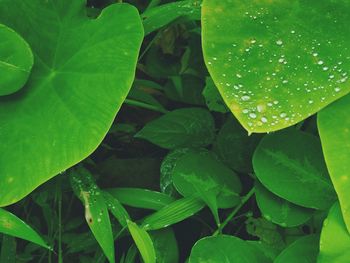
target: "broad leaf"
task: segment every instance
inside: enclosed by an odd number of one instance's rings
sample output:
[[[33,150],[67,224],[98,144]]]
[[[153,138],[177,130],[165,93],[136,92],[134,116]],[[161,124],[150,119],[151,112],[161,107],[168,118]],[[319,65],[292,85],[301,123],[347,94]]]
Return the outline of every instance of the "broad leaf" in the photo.
[[[20,219],[11,213],[5,210],[0,208],[0,233],[3,233],[11,236],[16,237],[27,240],[34,243],[46,248],[50,248],[49,247],[36,231],[35,231],[28,225]]]
[[[229,111],[224,102],[220,94],[213,81],[210,77],[206,77],[206,85],[202,93],[205,99],[207,106],[208,107],[210,111],[225,113]]]
[[[191,254],[189,259],[189,263],[209,263],[213,262],[218,263],[224,262],[247,263],[245,262],[254,263],[267,263],[272,261],[265,256],[261,251],[253,245],[234,236],[220,235],[222,236],[211,237],[207,237],[200,240],[196,243],[192,249]]]
[[[4,25],[0,24],[0,37],[1,41],[0,46],[0,77],[1,75],[0,83],[0,96],[4,95],[8,95],[17,91],[23,87],[27,80],[30,74],[34,61],[33,55],[29,46],[27,42],[19,35],[14,31]]]
[[[103,193],[97,186],[94,181],[92,176],[89,171],[81,167],[71,171],[70,175],[71,185],[73,189],[76,196],[80,199],[83,204],[85,208],[85,218],[88,225],[90,229],[103,251],[109,262],[115,262],[114,241],[108,210]]]
[[[350,257],[350,235],[345,225],[342,215],[339,203],[337,202],[330,210],[328,216],[325,220],[323,225],[320,242],[320,252],[317,263],[344,263],[349,261]]]
[[[174,232],[171,228],[168,228],[160,230],[156,231],[153,231],[150,233],[152,238],[157,257],[157,263],[178,263],[179,261],[179,249],[177,241]]]
[[[142,26],[137,10],[126,4],[116,4],[105,8],[97,19],[90,19],[85,15],[85,0],[33,0],[29,1],[15,0],[0,0],[0,22],[16,30],[29,44],[34,54],[35,63],[28,82],[20,92],[0,99],[0,138],[2,142],[0,146],[0,189],[7,189],[1,192],[0,206],[8,205],[19,200],[45,181],[85,158],[95,150],[109,129],[115,116],[128,92],[133,80],[136,62],[142,36]]]
[[[291,128],[277,133],[265,136],[260,143],[255,152],[253,158],[253,165],[256,175],[261,183],[274,194],[291,202],[305,207],[326,210],[335,202],[336,196],[328,175],[327,169],[323,159],[321,146],[319,141],[315,136]]]
[[[350,106],[350,95],[347,96],[336,102],[320,112],[318,116],[318,126],[325,158],[332,182],[337,193],[345,222],[349,231],[350,231],[350,156],[350,118],[349,114]]]
[[[316,259],[319,251],[318,246],[319,240],[319,236],[315,235],[310,235],[298,239],[290,245],[284,250],[278,256],[274,261],[274,263],[290,263],[311,262],[316,262]]]
[[[127,224],[128,228],[133,239],[136,245],[139,250],[141,255],[144,262],[145,263],[155,263],[156,261],[156,254],[151,237],[149,235],[145,230],[141,228],[135,223],[129,220],[128,219]]]
[[[256,183],[255,188],[256,188],[255,192],[257,204],[262,214],[266,219],[283,227],[292,227],[300,225],[306,222],[313,214],[313,210],[296,205],[281,198],[275,195],[268,190],[262,185],[260,183]]]
[[[195,147],[206,146],[212,142],[214,138],[214,121],[212,116],[207,110],[199,108],[182,108],[168,113],[157,119],[147,124],[136,136],[137,137],[145,139],[161,147],[168,149],[172,149],[182,147]]]
[[[348,24],[350,17],[350,2],[342,0],[327,1],[283,0],[279,1],[204,0],[202,8],[203,48],[205,61],[209,71],[215,83],[229,108],[248,132],[264,132],[278,130],[292,125],[310,116],[332,102],[348,93],[350,89],[348,77],[350,65],[350,28]]]

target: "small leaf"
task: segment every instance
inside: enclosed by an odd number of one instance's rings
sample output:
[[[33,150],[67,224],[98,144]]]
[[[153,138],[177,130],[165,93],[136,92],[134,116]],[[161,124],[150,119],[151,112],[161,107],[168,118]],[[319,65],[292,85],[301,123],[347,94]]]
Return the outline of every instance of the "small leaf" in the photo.
[[[20,238],[34,243],[45,248],[50,249],[50,248],[45,242],[38,234],[38,233],[23,221],[11,213],[1,208],[0,209],[0,233],[3,233],[11,236]]]
[[[115,262],[114,241],[111,224],[105,199],[102,193],[95,183],[92,176],[89,171],[84,168],[80,167],[72,171],[70,175],[71,184],[75,194],[82,202],[85,208],[85,218],[88,225],[90,229],[103,251],[109,262]]]
[[[133,188],[115,188],[111,189],[106,189],[107,192],[114,197],[120,202],[124,204],[132,207],[148,209],[155,210],[159,210],[174,201],[174,199],[165,194],[158,192],[145,189]]]
[[[217,206],[220,208],[229,208],[237,205],[240,201],[241,184],[237,175],[214,157],[214,154],[210,152],[197,152],[191,151],[180,157],[176,164],[173,173],[172,179],[177,190],[184,196],[190,196],[196,193],[209,205],[213,200],[209,201],[206,197],[206,195],[211,195],[217,200]],[[208,196],[211,200],[212,198]]]
[[[309,236],[302,237],[298,239],[281,252],[275,260],[274,263],[290,263],[311,262],[316,262],[317,257],[319,249],[318,250],[319,236],[315,235],[307,235]]]
[[[321,209],[326,210],[335,202],[336,196],[328,175],[327,169],[323,159],[321,146],[319,140],[314,136],[291,128],[274,134],[267,135],[263,138],[256,150],[253,157],[253,164],[256,175],[260,182],[269,190],[278,196],[298,205],[310,208]]]
[[[115,217],[121,225],[121,226],[126,227],[127,225],[127,220],[130,220],[130,217],[128,213],[125,209],[121,204],[117,198],[115,198],[108,192],[103,191],[103,195],[105,202],[107,205],[108,209]]]
[[[255,192],[257,204],[263,216],[268,220],[283,227],[292,227],[300,225],[304,223],[312,217],[314,210],[299,206],[285,200],[275,195],[265,188],[264,186],[257,182],[255,186],[256,191]]]
[[[151,215],[145,218],[142,225],[146,230],[155,230],[167,227],[168,226],[177,223],[190,217],[204,208],[205,204],[200,198],[196,197],[186,197],[181,199],[177,200]]]
[[[236,119],[230,116],[220,130],[216,139],[214,143],[214,152],[216,152],[221,160],[229,167],[234,170],[239,172],[248,173],[252,172],[253,169],[252,164],[252,158],[254,151],[262,137],[262,135],[258,134],[253,134],[249,136],[247,132],[243,129]]]
[[[147,231],[141,228],[135,223],[129,220],[128,219],[127,224],[130,232],[136,245],[138,248],[143,259],[144,263],[155,263],[156,261],[156,254],[154,249],[153,242]]]
[[[325,220],[323,226],[321,234],[320,243],[320,251],[317,263],[342,263],[349,262],[350,256],[350,236],[343,219],[339,203],[337,201],[330,210],[328,216]]]
[[[192,19],[200,20],[200,1],[196,0],[184,0],[186,1],[181,1],[165,4],[155,7],[149,9],[145,12],[142,15],[145,34],[146,35],[168,24],[178,18],[184,16],[194,18]]]
[[[220,112],[221,113],[225,113],[229,111],[227,107],[213,81],[210,77],[206,77],[206,85],[202,93],[205,98],[206,104],[210,111]]]
[[[347,227],[350,232],[350,155],[350,117],[349,115],[350,95],[348,95],[329,106],[320,112],[318,116],[318,126],[324,154],[330,176],[338,197],[342,211],[345,223]]]
[[[243,262],[256,263],[272,263],[272,261],[265,256],[260,250],[253,245],[236,237],[232,236],[224,235],[213,237],[207,237],[203,238],[196,243],[192,249],[191,254],[189,259],[189,263],[196,263],[213,262],[217,263],[226,262],[235,262],[239,263]]]
[[[22,88],[26,82],[30,74],[34,61],[33,55],[29,45],[24,39],[13,30],[9,28],[4,25],[0,24],[0,39],[2,40],[0,48],[0,96],[12,94]]]
[[[136,136],[137,137],[145,139],[161,147],[168,149],[172,149],[182,147],[199,147],[208,145],[214,140],[214,130],[215,130],[213,117],[211,115],[207,110],[199,108],[182,108],[168,113],[157,119],[147,124]]]

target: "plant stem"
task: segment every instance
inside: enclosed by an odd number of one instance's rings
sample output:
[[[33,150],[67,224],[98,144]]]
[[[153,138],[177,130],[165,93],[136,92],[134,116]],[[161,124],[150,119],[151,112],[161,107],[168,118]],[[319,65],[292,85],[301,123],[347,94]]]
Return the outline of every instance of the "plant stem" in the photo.
[[[225,227],[232,219],[242,207],[254,194],[255,192],[255,188],[253,187],[241,200],[240,204],[229,214],[225,220],[213,234],[213,236],[216,236],[222,232],[222,231]]]
[[[168,111],[159,107],[142,102],[130,99],[125,99],[124,103],[128,104],[129,105],[138,107],[150,110],[155,111],[162,113],[168,113]]]

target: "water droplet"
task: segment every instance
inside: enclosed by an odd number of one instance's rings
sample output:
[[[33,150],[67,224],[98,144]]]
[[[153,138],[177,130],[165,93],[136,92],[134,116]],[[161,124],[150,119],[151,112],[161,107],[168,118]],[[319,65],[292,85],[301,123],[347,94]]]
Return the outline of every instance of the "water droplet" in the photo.
[[[241,100],[246,101],[247,101],[251,98],[249,97],[251,96],[245,95],[241,97]]]
[[[254,119],[258,116],[254,113],[250,113],[249,116],[250,118]]]
[[[262,117],[261,120],[263,123],[267,123],[268,121],[266,117]]]
[[[276,41],[276,44],[280,46],[281,45],[283,44],[283,41],[279,39],[279,40]]]

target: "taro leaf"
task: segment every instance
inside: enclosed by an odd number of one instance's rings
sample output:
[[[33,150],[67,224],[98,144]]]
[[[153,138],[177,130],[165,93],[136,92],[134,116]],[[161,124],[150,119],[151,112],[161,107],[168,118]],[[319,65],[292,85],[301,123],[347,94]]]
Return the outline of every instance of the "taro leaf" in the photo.
[[[1,78],[0,81],[0,96],[4,95],[8,95],[13,93],[21,89],[26,82],[30,74],[34,61],[33,55],[31,50],[27,42],[19,35],[14,31],[4,25],[0,24],[0,73]]]
[[[337,193],[345,222],[349,232],[350,230],[350,165],[350,119],[349,115],[350,105],[350,95],[348,95],[321,111],[318,116],[318,126],[325,158],[332,182]]]
[[[252,164],[252,158],[254,151],[262,137],[262,135],[258,134],[253,134],[249,136],[245,130],[239,125],[238,121],[234,118],[230,117],[225,123],[220,130],[217,137],[214,143],[214,150],[225,164],[232,169],[239,172],[249,173],[253,171]]]
[[[263,216],[268,220],[283,227],[292,227],[300,225],[306,222],[313,214],[313,210],[296,205],[285,200],[275,195],[265,188],[264,186],[257,182],[255,186],[255,193],[258,206]]]
[[[142,27],[137,10],[126,4],[116,4],[105,8],[97,19],[90,19],[85,15],[85,0],[33,0],[29,1],[15,0],[0,0],[0,22],[16,30],[29,44],[34,54],[35,64],[27,84],[20,92],[0,99],[0,136],[1,140],[0,151],[0,189],[7,189],[1,192],[0,207],[17,201],[41,184],[60,172],[77,163],[93,152],[106,134],[129,90],[133,79],[138,52],[142,38]]]
[[[196,197],[186,197],[181,199],[177,200],[170,204],[164,207],[158,211],[145,218],[142,225],[146,230],[155,230],[167,227],[170,225],[177,223],[190,217],[204,208],[205,204],[200,198]]]
[[[36,231],[35,231],[28,225],[20,219],[11,213],[5,210],[0,208],[0,233],[24,239],[49,249],[49,247],[45,242],[38,234]]]
[[[240,201],[239,193],[241,192],[241,184],[237,175],[231,170],[215,158],[214,154],[209,152],[188,152],[177,161],[174,169],[172,178],[175,188],[184,196],[190,196],[196,193],[211,209],[215,215],[217,212],[217,208],[229,208],[237,205]]]
[[[222,235],[221,236],[211,237],[207,237],[200,240],[196,243],[192,249],[191,254],[189,259],[189,263],[195,263],[228,262],[243,263],[247,262],[252,263],[265,263],[273,262],[269,259],[255,246],[234,236]]]
[[[141,228],[135,223],[129,220],[127,220],[127,225],[131,235],[136,245],[139,250],[141,255],[144,262],[145,263],[155,263],[156,261],[156,253],[153,244],[153,242],[149,234],[142,228]]]
[[[181,108],[168,113],[153,121],[148,123],[136,136],[137,137],[145,139],[161,147],[168,149],[172,149],[182,147],[195,147],[206,146],[212,142],[214,138],[214,121],[212,116],[207,110],[199,108]]]
[[[321,0],[317,1],[291,0],[272,1],[268,0],[257,1],[223,0],[204,0],[202,8],[203,44],[204,56],[209,72],[228,106],[243,126],[250,132],[265,132],[277,130],[290,126],[308,117],[332,102],[348,93],[350,89],[348,78],[350,66],[350,28],[348,24],[350,17],[350,2],[342,0]]]
[[[177,241],[174,232],[171,228],[167,228],[161,230],[155,231],[150,232],[156,252],[157,258],[157,263],[178,263],[179,261],[179,249]]]
[[[342,215],[339,203],[337,201],[330,210],[328,216],[325,220],[323,226],[321,234],[320,243],[320,251],[317,263],[342,263],[349,262],[350,256],[350,236],[345,225]]]
[[[319,250],[318,246],[319,240],[319,236],[315,235],[308,235],[298,239],[281,252],[278,256],[274,261],[274,263],[299,263],[306,262],[304,263],[312,262],[316,262],[317,255]]]
[[[261,183],[269,190],[278,196],[298,205],[310,208],[321,209],[326,210],[335,202],[336,196],[328,175],[326,166],[323,159],[321,146],[319,141],[315,136],[291,128],[277,133],[265,136],[257,147],[253,157],[253,165],[256,175]]]
[[[76,196],[80,199],[83,204],[85,208],[85,218],[88,225],[90,229],[103,251],[109,262],[115,262],[114,241],[111,224],[108,212],[108,210],[103,193],[96,185],[92,176],[89,171],[81,167],[80,168],[73,170],[70,175],[71,185],[73,189]]]
[[[140,208],[155,210],[159,210],[165,206],[173,202],[174,200],[173,198],[163,193],[152,191],[147,189],[135,188],[114,188],[106,190],[109,194],[116,198],[120,203],[133,207]]]
[[[197,0],[185,0],[183,1],[179,1],[171,3],[161,5],[156,7],[150,8],[142,14],[144,29],[146,35],[164,26],[178,18],[186,16],[191,18],[195,20],[200,20],[200,9],[201,1]]]

